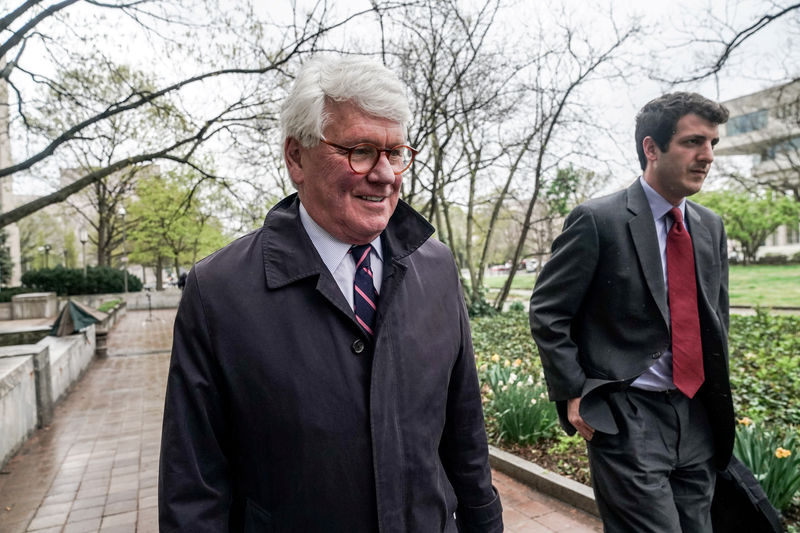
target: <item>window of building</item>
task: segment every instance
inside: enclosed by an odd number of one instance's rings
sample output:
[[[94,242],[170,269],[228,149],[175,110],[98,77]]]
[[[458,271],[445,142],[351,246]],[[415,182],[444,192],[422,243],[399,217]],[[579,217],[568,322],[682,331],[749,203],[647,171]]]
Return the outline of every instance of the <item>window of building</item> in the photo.
[[[771,146],[762,154],[762,160],[773,160],[778,154],[783,153],[796,152],[800,153],[800,135],[792,138],[782,141]]]
[[[737,135],[761,129],[767,125],[768,113],[766,109],[762,109],[757,111],[733,117],[728,120],[726,127],[726,131],[729,136]]]
[[[787,226],[786,237],[786,244],[795,244],[800,243],[800,225],[795,225],[793,226]]]

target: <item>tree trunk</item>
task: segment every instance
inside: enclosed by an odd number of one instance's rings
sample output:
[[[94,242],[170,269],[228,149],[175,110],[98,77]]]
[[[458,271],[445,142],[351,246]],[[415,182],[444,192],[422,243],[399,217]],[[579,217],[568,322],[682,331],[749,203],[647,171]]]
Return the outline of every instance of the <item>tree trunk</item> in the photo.
[[[163,272],[162,274],[163,266],[163,257],[160,255],[158,255],[156,263],[156,291],[163,291]]]

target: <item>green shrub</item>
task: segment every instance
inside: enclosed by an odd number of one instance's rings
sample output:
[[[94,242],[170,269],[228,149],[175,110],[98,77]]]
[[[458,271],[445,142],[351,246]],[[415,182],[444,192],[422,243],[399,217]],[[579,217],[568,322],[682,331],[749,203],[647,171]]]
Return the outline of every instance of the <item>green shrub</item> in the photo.
[[[124,292],[124,271],[106,267],[88,267],[85,280],[82,269],[69,269],[58,266],[51,269],[43,269],[25,272],[22,277],[23,286],[39,291],[53,291],[61,295],[119,293]],[[128,291],[133,292],[141,291],[142,284],[139,278],[128,272]]]
[[[757,260],[757,264],[768,265],[784,265],[789,263],[789,259],[786,255],[782,254],[771,254],[766,254]]]
[[[791,503],[794,496],[800,489],[800,451],[797,446],[797,433],[792,428],[783,438],[746,418],[739,420],[734,448],[734,453],[755,475],[773,505],[780,510],[786,509]]]
[[[731,382],[735,406],[737,414],[760,420],[770,425],[791,425],[800,427],[800,375],[800,317],[787,315],[772,315],[759,308],[754,316],[732,315],[729,337]]]
[[[486,290],[482,289],[476,300],[471,299],[467,294],[467,308],[469,317],[472,318],[488,316],[493,316],[497,313],[495,309],[486,299]]]
[[[800,251],[799,251],[795,253],[790,257],[789,262],[793,264],[800,264]]]
[[[12,287],[8,288],[0,289],[0,303],[5,303],[10,302],[12,297],[17,295],[27,293],[36,292],[36,290],[29,288],[19,286],[21,287]]]
[[[525,311],[525,307],[523,303],[518,301],[515,301],[511,303],[509,307],[509,311],[514,312],[523,312]]]
[[[485,371],[486,381],[490,389],[485,406],[487,415],[491,421],[491,432],[497,441],[514,444],[529,445],[541,439],[553,436],[558,423],[557,413],[554,404],[548,400],[545,386],[533,379],[532,375],[518,374],[513,367],[494,364]]]

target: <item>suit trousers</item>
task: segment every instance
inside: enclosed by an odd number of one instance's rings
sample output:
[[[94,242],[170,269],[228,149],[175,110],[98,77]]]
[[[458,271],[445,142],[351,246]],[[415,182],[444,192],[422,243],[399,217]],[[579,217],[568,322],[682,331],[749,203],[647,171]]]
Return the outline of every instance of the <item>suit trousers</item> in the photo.
[[[632,388],[621,391],[609,392],[606,398],[619,428],[619,433],[613,435],[596,431],[591,441],[587,443],[593,487],[606,533],[712,533],[710,510],[716,478],[716,470],[713,463],[714,445],[706,410],[698,396],[691,400],[679,391],[653,392]]]

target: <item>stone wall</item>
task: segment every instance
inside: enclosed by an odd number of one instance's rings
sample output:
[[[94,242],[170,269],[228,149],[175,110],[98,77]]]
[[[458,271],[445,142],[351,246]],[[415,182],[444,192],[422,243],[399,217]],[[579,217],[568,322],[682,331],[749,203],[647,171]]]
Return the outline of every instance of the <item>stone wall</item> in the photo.
[[[0,347],[0,452],[0,469],[35,429],[51,424],[54,404],[61,399],[89,368],[95,352],[95,324],[80,333],[63,337],[49,336],[34,344]]]
[[[7,462],[37,427],[37,404],[33,356],[0,357],[0,468]]]
[[[42,292],[38,293],[25,293],[12,296],[12,316],[14,320],[38,318],[45,318],[54,317],[57,315],[59,308],[58,298],[55,292]]]
[[[88,368],[94,355],[96,343],[95,332],[95,325],[91,325],[81,333],[63,337],[48,336],[43,339],[37,345],[49,347],[50,356],[51,394],[54,402],[60,400],[74,382],[78,380]]]
[[[126,302],[128,310],[148,310],[148,308],[156,309],[177,308],[183,292],[176,288],[169,288],[162,291],[148,291],[121,293],[113,293],[89,295],[78,295],[60,298],[59,308],[63,307],[68,299],[76,300],[90,307],[97,308],[104,302],[120,299]]]

